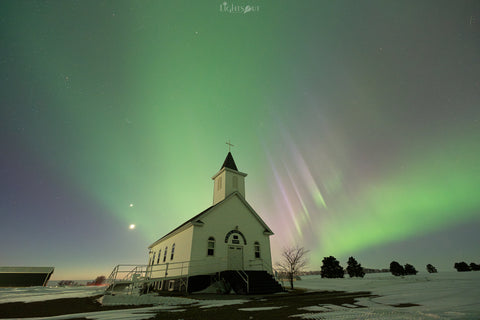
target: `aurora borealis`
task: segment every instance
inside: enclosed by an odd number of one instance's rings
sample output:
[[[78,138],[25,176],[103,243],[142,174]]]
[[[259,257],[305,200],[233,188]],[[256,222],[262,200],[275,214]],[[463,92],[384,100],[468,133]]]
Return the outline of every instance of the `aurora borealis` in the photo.
[[[276,234],[271,238],[274,262],[283,246],[297,244],[310,250],[310,269],[318,270],[324,256],[334,255],[343,263],[352,255],[365,267],[384,268],[393,260],[414,265],[421,272],[428,262],[444,270],[452,270],[454,261],[480,262],[480,3],[476,1],[226,1],[239,6],[252,5],[259,9],[244,13],[223,11],[223,1],[0,1],[0,98],[0,217],[0,265],[55,265],[54,279],[92,279],[121,263],[146,263],[149,244],[212,204],[214,176],[229,150],[225,142],[231,139],[233,156],[240,171],[246,172],[246,199]]]

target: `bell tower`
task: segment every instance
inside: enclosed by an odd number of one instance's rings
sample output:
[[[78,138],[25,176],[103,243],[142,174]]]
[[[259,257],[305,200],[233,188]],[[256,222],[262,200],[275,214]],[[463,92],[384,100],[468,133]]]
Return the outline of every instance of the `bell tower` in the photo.
[[[232,155],[229,151],[227,155],[223,164],[220,169],[212,178],[214,181],[213,205],[225,199],[227,196],[236,191],[239,192],[245,199],[245,177],[248,175],[239,171],[238,170]]]

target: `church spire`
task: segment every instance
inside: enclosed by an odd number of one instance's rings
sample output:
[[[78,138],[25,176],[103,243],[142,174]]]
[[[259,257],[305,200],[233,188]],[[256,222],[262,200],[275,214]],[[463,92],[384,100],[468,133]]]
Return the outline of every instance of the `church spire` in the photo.
[[[237,192],[245,198],[245,182],[244,180],[247,175],[246,173],[239,172],[232,155],[229,151],[219,171],[211,179],[214,180],[214,191],[213,204],[220,202],[233,192]]]
[[[228,168],[237,171],[239,171],[238,170],[232,155],[231,152],[229,152],[226,157],[224,162],[221,168],[219,169]]]

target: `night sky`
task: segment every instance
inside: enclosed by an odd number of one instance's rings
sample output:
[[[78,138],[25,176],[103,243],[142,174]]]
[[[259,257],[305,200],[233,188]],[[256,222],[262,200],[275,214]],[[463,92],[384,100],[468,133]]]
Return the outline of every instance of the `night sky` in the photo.
[[[421,272],[429,262],[441,270],[453,270],[454,261],[480,262],[480,1],[282,1],[278,0],[192,1],[13,1],[1,0],[0,13],[0,265],[55,266],[54,279],[91,279],[110,272],[119,263],[146,264],[149,244],[213,204],[213,175],[219,170],[228,151],[227,140],[233,144],[232,153],[240,171],[246,172],[246,199],[276,234],[271,239],[274,263],[283,246],[298,245],[310,250],[310,269],[319,270],[323,256],[335,255],[345,267],[348,256],[354,256],[364,267],[387,268],[392,260],[412,264]]]

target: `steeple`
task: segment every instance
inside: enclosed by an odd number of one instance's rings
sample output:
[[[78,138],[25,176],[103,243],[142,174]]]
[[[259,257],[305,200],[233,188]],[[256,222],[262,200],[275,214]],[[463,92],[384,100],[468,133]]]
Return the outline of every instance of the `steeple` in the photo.
[[[220,169],[212,178],[214,181],[214,186],[213,205],[225,199],[227,196],[236,191],[240,193],[245,198],[245,177],[248,175],[245,173],[239,172],[232,155],[229,151]]]
[[[239,171],[238,170],[232,155],[231,152],[229,152],[221,168],[219,169],[228,168],[237,171]]]

